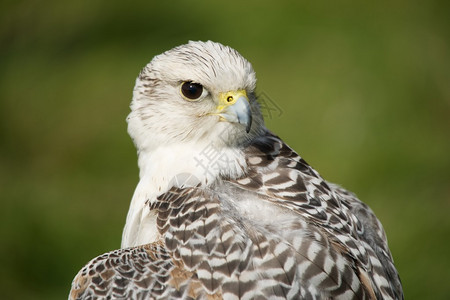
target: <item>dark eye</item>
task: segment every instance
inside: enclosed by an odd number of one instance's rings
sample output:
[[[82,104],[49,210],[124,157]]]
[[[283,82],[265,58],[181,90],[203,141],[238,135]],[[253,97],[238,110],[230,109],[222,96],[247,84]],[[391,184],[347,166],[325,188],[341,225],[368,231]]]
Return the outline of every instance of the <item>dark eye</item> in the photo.
[[[183,95],[183,96],[189,100],[195,100],[201,97],[203,93],[203,87],[201,84],[190,82],[184,82],[181,86],[181,91]]]

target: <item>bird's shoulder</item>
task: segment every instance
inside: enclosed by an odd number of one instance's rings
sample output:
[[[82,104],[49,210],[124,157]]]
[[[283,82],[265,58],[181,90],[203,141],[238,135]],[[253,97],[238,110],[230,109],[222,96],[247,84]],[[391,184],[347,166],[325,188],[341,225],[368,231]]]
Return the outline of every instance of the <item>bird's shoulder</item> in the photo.
[[[381,223],[369,206],[357,198],[355,194],[335,184],[328,182],[312,167],[280,138],[272,133],[268,133],[256,139],[244,149],[248,168],[246,175],[230,182],[244,190],[250,190],[259,195],[261,200],[270,202],[277,206],[281,206],[296,214],[310,225],[316,227],[322,232],[359,266],[368,272],[374,271],[384,275],[389,282],[389,288],[401,294],[401,285],[387,242],[387,238]],[[387,285],[387,282],[383,282],[379,285]]]
[[[357,198],[354,194],[335,184],[328,182],[311,166],[299,155],[276,135],[269,132],[256,139],[244,149],[247,165],[246,175],[228,182],[246,191],[250,190],[259,195],[265,200],[288,209],[298,214],[312,224],[331,230],[335,234],[357,234],[362,230],[360,226],[365,226],[375,233],[377,242],[386,241],[386,236],[380,222],[370,208]]]

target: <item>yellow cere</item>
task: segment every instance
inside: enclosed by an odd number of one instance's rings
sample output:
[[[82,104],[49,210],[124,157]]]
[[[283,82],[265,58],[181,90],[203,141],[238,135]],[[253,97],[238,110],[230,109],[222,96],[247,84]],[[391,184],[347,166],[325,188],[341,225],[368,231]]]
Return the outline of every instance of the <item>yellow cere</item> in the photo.
[[[221,111],[227,107],[234,104],[237,100],[239,97],[243,96],[248,99],[247,94],[245,90],[238,90],[236,91],[231,91],[219,94],[219,104],[217,107],[217,111]]]

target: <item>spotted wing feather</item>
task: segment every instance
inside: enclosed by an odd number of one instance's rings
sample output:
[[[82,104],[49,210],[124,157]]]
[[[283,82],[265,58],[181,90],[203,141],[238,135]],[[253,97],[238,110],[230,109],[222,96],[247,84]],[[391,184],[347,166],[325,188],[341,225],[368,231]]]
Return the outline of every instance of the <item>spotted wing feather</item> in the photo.
[[[403,294],[399,277],[394,265],[387,243],[386,235],[380,222],[369,207],[358,199],[355,195],[336,185],[327,182],[296,153],[275,135],[269,133],[258,139],[246,149],[246,156],[249,169],[247,176],[233,182],[245,189],[250,189],[264,197],[268,196],[268,200],[296,212],[308,222],[319,228],[335,243],[356,262],[361,281],[365,283],[378,299],[403,299]]]
[[[290,230],[288,237],[275,226],[254,223],[235,209],[234,201],[229,194],[201,188],[174,189],[162,196],[152,208],[158,211],[158,227],[168,251],[173,254],[173,259],[188,271],[194,273],[201,284],[201,290],[208,296],[213,295],[229,299],[253,299],[258,296],[263,299],[277,296],[281,299],[295,299],[313,297],[322,298],[332,296],[337,299],[354,298],[369,298],[370,292],[364,288],[353,268],[356,264],[338,245],[332,242],[316,226],[310,226],[301,218],[289,224]]]
[[[72,288],[69,299],[96,299],[107,298],[147,299],[151,296],[161,296],[167,293],[166,286],[170,278],[170,272],[174,267],[169,258],[168,254],[160,244],[151,244],[140,247],[116,250],[97,257],[88,263],[76,276],[72,284]]]

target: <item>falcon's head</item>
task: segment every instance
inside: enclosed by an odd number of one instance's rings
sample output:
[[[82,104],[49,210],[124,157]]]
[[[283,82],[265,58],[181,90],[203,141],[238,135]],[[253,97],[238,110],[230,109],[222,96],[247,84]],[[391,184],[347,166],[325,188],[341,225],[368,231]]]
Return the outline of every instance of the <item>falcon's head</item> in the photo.
[[[261,133],[264,129],[263,119],[258,106],[254,92],[256,81],[255,73],[250,63],[235,50],[231,48],[215,42],[192,42],[176,47],[157,56],[143,69],[137,78],[131,105],[131,112],[127,119],[129,124],[128,130],[139,151],[151,150],[161,145],[170,145],[175,143],[207,141],[228,146],[233,146],[245,143]]]

